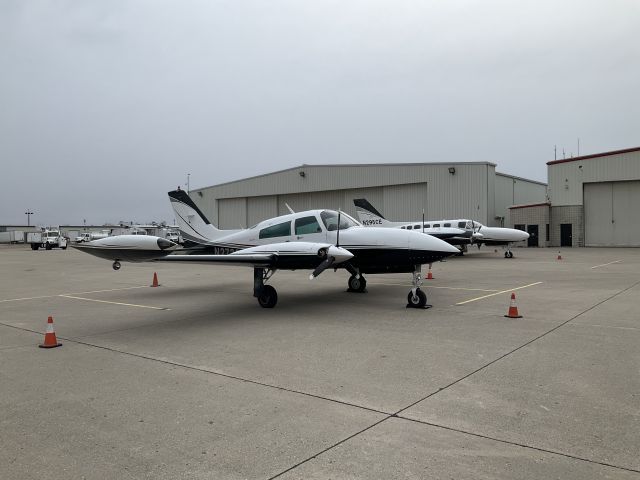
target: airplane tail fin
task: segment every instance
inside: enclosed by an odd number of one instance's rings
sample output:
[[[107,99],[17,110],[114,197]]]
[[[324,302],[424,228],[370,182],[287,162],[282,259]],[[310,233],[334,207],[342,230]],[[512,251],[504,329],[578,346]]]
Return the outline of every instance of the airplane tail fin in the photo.
[[[192,200],[184,190],[175,190],[168,193],[171,204],[176,217],[181,234],[186,244],[206,244],[230,233],[229,231],[221,230],[212,225],[212,224]]]
[[[365,226],[391,226],[391,222],[387,220],[365,199],[354,199],[353,201],[356,208],[357,215],[361,223]]]

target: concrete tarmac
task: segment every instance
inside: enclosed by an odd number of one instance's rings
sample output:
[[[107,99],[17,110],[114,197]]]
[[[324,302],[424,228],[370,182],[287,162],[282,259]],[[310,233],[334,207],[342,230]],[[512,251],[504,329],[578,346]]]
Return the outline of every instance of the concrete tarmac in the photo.
[[[559,261],[557,249],[514,249],[515,259],[504,259],[501,250],[485,249],[433,265],[434,280],[424,280],[430,309],[405,309],[410,274],[367,275],[368,293],[346,293],[346,271],[327,271],[311,282],[307,272],[277,272],[269,282],[278,289],[279,303],[274,309],[261,309],[252,295],[251,268],[151,263],[127,264],[114,272],[109,262],[72,250],[33,251],[21,245],[0,247],[0,479],[128,479],[290,479],[555,478],[640,478],[640,249],[563,249]],[[48,316],[53,316],[60,349],[40,350]],[[514,291],[521,319],[504,318]],[[158,273],[160,288],[150,288],[154,272]]]

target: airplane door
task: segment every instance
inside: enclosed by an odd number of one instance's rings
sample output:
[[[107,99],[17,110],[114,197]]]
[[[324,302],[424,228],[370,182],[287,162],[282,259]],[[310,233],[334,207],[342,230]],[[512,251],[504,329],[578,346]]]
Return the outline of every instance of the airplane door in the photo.
[[[292,238],[293,241],[297,241],[316,242],[321,243],[326,242],[326,233],[321,227],[317,217],[314,215],[306,216],[295,219]]]

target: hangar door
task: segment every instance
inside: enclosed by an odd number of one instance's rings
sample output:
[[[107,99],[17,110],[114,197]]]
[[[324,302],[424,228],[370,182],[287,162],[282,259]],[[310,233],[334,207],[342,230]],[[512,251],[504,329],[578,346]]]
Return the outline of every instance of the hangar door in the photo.
[[[616,182],[588,183],[584,185],[585,239],[585,246],[640,246],[640,181],[622,181]]]

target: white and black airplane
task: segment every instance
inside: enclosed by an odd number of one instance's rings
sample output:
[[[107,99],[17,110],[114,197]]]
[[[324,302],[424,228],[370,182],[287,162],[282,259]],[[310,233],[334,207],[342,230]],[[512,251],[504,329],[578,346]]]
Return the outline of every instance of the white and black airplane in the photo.
[[[421,265],[430,264],[459,252],[456,248],[437,238],[412,231],[377,228],[365,228],[347,214],[330,210],[312,210],[285,215],[263,221],[250,228],[241,230],[220,230],[214,227],[183,190],[168,192],[183,239],[190,247],[177,254],[175,243],[158,237],[125,235],[103,239],[76,246],[80,250],[113,261],[113,268],[117,270],[121,266],[120,261],[158,261],[208,263],[228,265],[242,265],[254,268],[254,295],[262,307],[271,308],[277,304],[277,293],[273,286],[265,284],[278,269],[292,270],[303,269],[313,270],[309,278],[314,279],[327,268],[345,268],[351,275],[348,282],[349,291],[364,292],[367,285],[363,273],[412,273],[412,287],[408,295],[408,306],[422,309],[426,304],[426,294],[419,288],[422,282]]]
[[[513,253],[510,248],[512,243],[529,239],[529,234],[521,230],[501,227],[488,227],[476,221],[467,219],[433,220],[422,220],[410,222],[394,222],[387,220],[365,199],[353,199],[357,214],[363,225],[418,231],[434,235],[441,231],[447,232],[458,229],[462,234],[450,236],[439,235],[442,239],[451,244],[460,246],[464,248],[470,244],[482,245],[501,246],[506,246],[505,258],[513,258]]]

